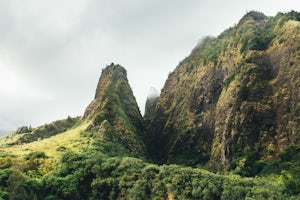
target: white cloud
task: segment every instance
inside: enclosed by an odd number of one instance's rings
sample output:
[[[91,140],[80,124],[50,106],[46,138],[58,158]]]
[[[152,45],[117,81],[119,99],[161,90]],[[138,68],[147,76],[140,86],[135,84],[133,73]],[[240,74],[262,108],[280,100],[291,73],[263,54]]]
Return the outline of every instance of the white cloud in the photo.
[[[14,66],[12,66],[12,63],[6,62],[4,62],[0,57],[0,97],[4,98],[22,98],[43,99],[50,99],[50,96],[49,96],[42,92],[38,90],[36,86],[31,84],[30,82],[26,80],[26,76],[20,74],[20,72],[16,70]]]

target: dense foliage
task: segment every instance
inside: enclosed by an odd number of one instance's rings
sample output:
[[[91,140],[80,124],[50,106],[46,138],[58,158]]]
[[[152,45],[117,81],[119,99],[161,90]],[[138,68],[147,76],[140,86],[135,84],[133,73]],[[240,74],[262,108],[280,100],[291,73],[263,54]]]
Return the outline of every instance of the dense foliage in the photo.
[[[60,161],[57,169],[43,175],[38,173],[39,169],[44,158],[44,154],[40,152],[32,153],[24,158],[25,163],[21,166],[7,164],[12,158],[8,156],[1,157],[0,181],[1,185],[0,192],[1,199],[20,199],[24,200],[29,199],[229,199],[282,199],[296,193],[290,193],[291,188],[298,189],[294,183],[288,182],[284,184],[274,182],[261,178],[243,178],[237,175],[230,174],[226,175],[214,174],[201,169],[186,167],[175,165],[160,165],[150,164],[136,158],[131,157],[127,150],[123,147],[115,143],[99,141],[94,141],[96,142],[83,152],[65,152]],[[32,160],[35,166],[30,168],[29,160]],[[284,158],[289,155],[283,155]]]

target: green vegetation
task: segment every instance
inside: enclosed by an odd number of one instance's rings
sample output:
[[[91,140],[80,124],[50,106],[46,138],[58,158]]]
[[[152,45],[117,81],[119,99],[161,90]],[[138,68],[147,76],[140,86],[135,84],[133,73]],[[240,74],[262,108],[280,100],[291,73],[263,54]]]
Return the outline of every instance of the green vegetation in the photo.
[[[300,171],[299,167],[300,161],[300,147],[292,145],[286,148],[282,154],[276,158],[271,160],[260,160],[261,156],[262,156],[260,152],[253,151],[236,160],[232,161],[231,170],[237,174],[242,175],[240,176],[255,177],[253,176],[267,177],[270,179],[277,176],[277,180],[283,180],[281,181],[285,187],[285,191],[289,195],[300,195],[300,188],[299,190],[300,183]]]
[[[229,85],[234,79],[234,75],[232,75],[228,77],[224,80],[224,87],[227,89]]]
[[[91,113],[88,117],[92,122],[88,128],[90,136],[95,139],[99,139],[116,142],[121,144],[137,157],[145,157],[145,147],[141,137],[144,135],[144,123],[131,88],[128,83],[126,70],[119,65],[112,65],[103,70],[101,78],[98,86],[97,91],[101,89],[104,85],[108,88],[102,92],[102,96],[96,97],[94,101],[96,105]],[[107,79],[111,80],[107,86]],[[105,79],[105,83],[101,81]]]
[[[5,144],[7,146],[16,144],[20,144],[29,143],[34,141],[43,139],[48,138],[57,134],[62,133],[72,128],[78,124],[80,120],[80,117],[73,118],[69,117],[67,119],[59,120],[52,122],[53,123],[43,125],[33,129],[31,126],[23,126],[19,128],[13,133],[7,136],[0,139],[0,146]]]
[[[256,178],[245,178],[235,175],[217,175],[200,169],[175,165],[164,165],[160,166],[148,163],[136,158],[126,156],[130,155],[123,147],[115,143],[105,142],[101,141],[95,143],[82,152],[67,151],[61,158],[57,168],[49,173],[42,176],[38,176],[31,171],[35,170],[39,170],[42,164],[38,163],[35,169],[29,169],[30,163],[24,163],[23,166],[7,167],[0,169],[0,184],[1,182],[0,194],[2,199],[91,199],[173,199],[243,199],[247,198],[264,199],[281,199],[284,195],[284,185],[270,182],[266,179]],[[31,159],[44,159],[43,152],[35,152],[27,156]]]
[[[35,198],[40,199],[121,199],[125,198],[140,199],[165,199],[170,198],[185,199],[284,199],[291,195],[299,195],[298,179],[292,179],[290,173],[286,171],[282,171],[282,176],[285,178],[283,183],[276,183],[266,178],[245,178],[235,175],[217,175],[200,169],[175,165],[164,165],[160,166],[147,163],[139,159],[125,156],[129,155],[126,150],[117,144],[112,143],[100,142],[93,145],[81,153],[77,153],[69,151],[64,154],[61,159],[58,168],[51,172],[43,176],[36,177],[35,173],[28,173],[28,166],[33,164],[26,163],[22,166],[12,168],[3,166],[0,170],[0,194],[2,199],[31,199]],[[291,146],[280,158],[289,161],[295,159],[294,155],[296,151],[299,158],[299,150]],[[35,152],[28,157],[41,160],[41,152]],[[300,175],[297,171],[296,162],[292,163],[290,168],[295,168],[294,175]],[[272,170],[277,170],[273,163],[268,172],[263,173],[273,173]]]
[[[32,152],[27,155],[26,155],[24,159],[27,160],[34,159],[47,158],[46,154],[44,153],[46,152],[39,151],[35,151],[37,152]]]
[[[103,69],[94,99],[86,110],[83,118],[69,118],[34,128],[23,126],[10,135],[0,139],[0,199],[44,199],[48,200],[65,199],[221,199],[300,199],[299,93],[299,33],[299,13],[293,11],[285,14],[280,13],[274,17],[267,17],[258,12],[248,12],[236,26],[229,29],[216,38],[206,37],[168,78],[159,98],[149,99],[147,109],[149,115],[143,120],[127,79],[127,72],[123,67],[113,64]],[[208,169],[217,173],[203,170]]]
[[[17,134],[27,133],[31,133],[32,131],[32,130],[31,126],[27,127],[29,126],[22,126],[18,128],[15,132]]]
[[[272,160],[282,153],[287,146],[297,144],[299,140],[299,130],[297,130],[299,111],[299,96],[297,88],[299,88],[299,13],[292,11],[288,13],[279,13],[273,17],[268,17],[258,12],[248,12],[237,25],[226,30],[216,38],[206,37],[193,50],[189,56],[182,61],[174,71],[170,73],[160,97],[157,101],[156,108],[153,119],[150,123],[148,150],[158,164],[168,161],[175,164],[182,164],[191,166],[203,165],[202,160],[206,161],[203,166],[211,165],[214,171],[225,170],[238,160],[242,164],[244,159],[248,160],[244,165],[254,165],[247,170],[239,172],[241,176],[255,176],[263,167],[261,160],[268,158]],[[256,156],[253,152],[262,152],[263,155]]]

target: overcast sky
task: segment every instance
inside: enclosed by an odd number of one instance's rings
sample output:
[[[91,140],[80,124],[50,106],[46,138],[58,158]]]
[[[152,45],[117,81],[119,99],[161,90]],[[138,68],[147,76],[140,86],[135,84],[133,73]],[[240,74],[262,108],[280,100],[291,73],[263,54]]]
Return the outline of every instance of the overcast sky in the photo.
[[[0,134],[4,131],[13,130],[22,125],[28,125],[37,126],[70,116],[82,115],[86,107],[93,98],[101,69],[112,62],[122,65],[127,69],[129,80],[141,110],[143,113],[146,96],[151,86],[161,89],[168,75],[191,51],[199,39],[207,35],[217,36],[225,29],[236,24],[241,17],[248,11],[257,10],[272,16],[281,11],[300,10],[300,0],[229,0],[225,1],[209,0],[25,0],[0,0]]]

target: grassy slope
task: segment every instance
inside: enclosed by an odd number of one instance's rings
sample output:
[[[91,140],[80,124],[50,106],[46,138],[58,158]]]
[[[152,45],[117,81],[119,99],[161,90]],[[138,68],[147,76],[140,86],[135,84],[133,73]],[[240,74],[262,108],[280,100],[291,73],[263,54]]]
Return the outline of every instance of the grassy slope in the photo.
[[[47,124],[33,128],[25,126],[20,127],[15,131],[3,137],[0,137],[0,146],[12,146],[10,145],[29,143],[35,141],[41,140],[47,138],[48,138],[57,134],[65,132],[65,131],[70,129],[77,125],[80,121],[80,117],[77,117],[73,118],[69,117],[66,119],[57,120],[49,124]]]
[[[38,151],[45,151],[47,156],[55,159],[59,159],[63,153],[63,152],[57,150],[58,147],[62,147],[62,146],[73,151],[81,151],[87,145],[88,141],[86,141],[86,138],[81,137],[81,133],[86,129],[88,124],[87,123],[83,123],[78,126],[72,129],[62,133],[43,140],[31,142],[26,144],[16,145],[1,149],[6,153],[11,154],[22,157],[26,155],[31,152]]]

